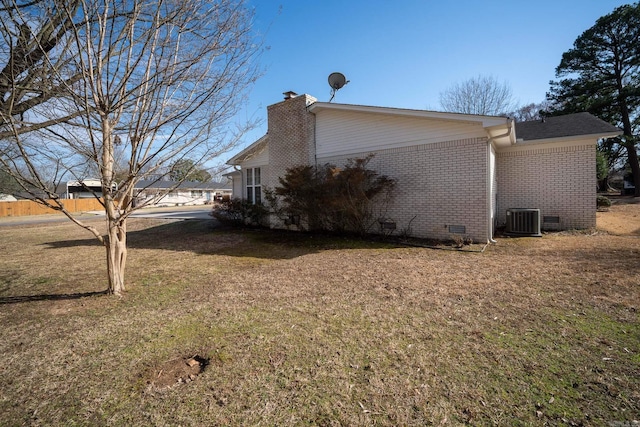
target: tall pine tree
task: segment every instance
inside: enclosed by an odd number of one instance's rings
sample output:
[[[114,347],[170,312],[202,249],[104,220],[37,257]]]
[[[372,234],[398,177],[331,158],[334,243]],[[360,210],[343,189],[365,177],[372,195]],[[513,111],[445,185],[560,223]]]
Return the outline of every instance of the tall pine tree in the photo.
[[[637,150],[640,139],[638,134],[640,126],[640,3],[617,7],[613,12],[598,19],[595,24],[576,39],[572,48],[563,54],[562,59],[556,70],[557,81],[551,81],[551,89],[546,98],[552,102],[551,114],[564,114],[582,111],[587,111],[623,129],[623,136],[614,141],[609,141],[609,146],[622,145],[626,151],[627,159],[633,174],[635,186],[635,196],[640,196],[640,168]]]

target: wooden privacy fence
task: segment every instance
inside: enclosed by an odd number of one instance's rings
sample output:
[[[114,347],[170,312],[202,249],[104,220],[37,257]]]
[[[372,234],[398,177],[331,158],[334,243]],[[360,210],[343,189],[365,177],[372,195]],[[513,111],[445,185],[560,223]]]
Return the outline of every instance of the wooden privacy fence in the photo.
[[[0,217],[25,216],[34,215],[53,214],[59,212],[35,202],[26,200],[22,200],[20,201],[6,201],[0,202]],[[104,209],[98,200],[93,198],[89,199],[61,199],[62,203],[68,211],[73,212],[91,211]]]

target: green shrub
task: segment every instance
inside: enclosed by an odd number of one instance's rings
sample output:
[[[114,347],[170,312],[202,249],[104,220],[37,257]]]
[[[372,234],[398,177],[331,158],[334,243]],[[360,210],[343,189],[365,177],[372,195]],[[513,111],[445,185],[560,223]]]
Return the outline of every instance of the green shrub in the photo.
[[[268,211],[263,204],[254,204],[246,200],[242,200],[237,198],[224,200],[215,206],[212,211],[212,216],[222,223],[236,226],[245,225],[257,225],[261,226],[265,225]]]
[[[342,169],[328,163],[323,166],[300,166],[288,169],[284,177],[279,180],[280,185],[271,190],[265,190],[265,199],[272,210],[285,224],[295,226],[300,230],[351,232],[359,234],[370,232],[373,227],[377,227],[391,198],[395,183],[393,179],[367,168],[368,164],[374,156],[370,155],[365,158],[350,159]]]
[[[611,206],[611,200],[605,196],[599,195],[597,197],[597,208],[607,208]]]

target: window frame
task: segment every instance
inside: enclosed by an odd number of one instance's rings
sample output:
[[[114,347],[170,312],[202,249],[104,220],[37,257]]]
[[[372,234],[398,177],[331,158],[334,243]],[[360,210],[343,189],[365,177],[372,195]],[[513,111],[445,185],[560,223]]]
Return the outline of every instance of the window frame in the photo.
[[[245,176],[246,180],[245,190],[245,194],[246,200],[253,204],[261,204],[262,200],[261,187],[261,167],[255,167],[253,168],[247,168]]]

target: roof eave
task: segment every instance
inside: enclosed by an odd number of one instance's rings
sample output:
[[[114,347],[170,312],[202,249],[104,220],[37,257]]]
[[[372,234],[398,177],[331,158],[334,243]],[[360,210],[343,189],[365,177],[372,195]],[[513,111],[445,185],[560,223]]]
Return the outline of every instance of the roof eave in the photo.
[[[515,132],[514,121],[511,119],[506,119],[506,121],[498,125],[490,126],[485,128],[489,136],[489,138],[495,145],[497,147],[509,146],[514,144],[516,140],[516,136]]]
[[[315,102],[308,107],[309,111],[313,113],[323,110],[349,111],[367,113],[371,113],[392,115],[421,118],[445,120],[460,122],[464,122],[481,123],[483,127],[488,127],[497,126],[505,123],[509,118],[501,116],[486,116],[457,113],[441,112],[425,110],[418,110],[389,107],[367,106],[347,104],[337,104],[321,102]]]
[[[259,147],[259,145],[266,142],[267,134],[266,134],[251,144],[239,153],[237,154],[226,162],[227,165],[236,166],[242,162],[247,159],[247,157],[254,153],[252,152]]]
[[[592,139],[597,140],[605,138],[612,138],[620,135],[622,132],[611,132],[609,133],[598,133],[592,134],[572,135],[560,137],[545,138],[535,139],[527,139],[517,140],[515,144],[522,143],[545,143],[562,142],[571,140],[584,139]]]

